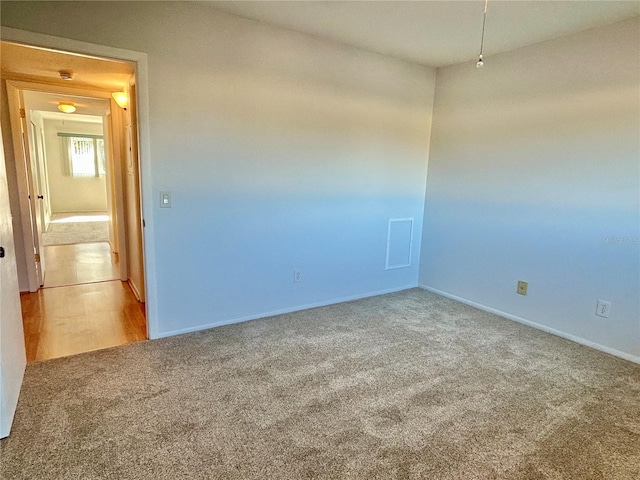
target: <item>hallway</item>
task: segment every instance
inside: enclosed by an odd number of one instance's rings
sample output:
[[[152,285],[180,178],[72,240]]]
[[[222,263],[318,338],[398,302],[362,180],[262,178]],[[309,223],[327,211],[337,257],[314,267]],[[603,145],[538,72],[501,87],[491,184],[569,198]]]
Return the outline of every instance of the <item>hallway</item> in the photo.
[[[146,340],[146,321],[144,304],[137,301],[128,284],[119,280],[118,254],[112,253],[109,243],[102,241],[91,243],[49,244],[43,247],[45,263],[44,288],[34,293],[21,293],[21,299],[26,350],[28,362],[41,361]],[[95,227],[105,222],[94,215],[57,215],[50,225],[62,225],[69,228],[57,231],[47,243],[79,242],[90,237],[100,238],[95,233]]]
[[[43,252],[46,263],[44,282],[45,288],[96,282],[119,279],[120,274],[117,254],[112,253],[109,244],[105,242],[99,243],[81,243],[70,245],[53,245],[45,246]]]
[[[144,304],[137,301],[127,283],[118,280],[105,282],[42,289],[34,293],[22,293],[21,298],[27,361],[32,362],[56,358],[146,340],[146,324]]]

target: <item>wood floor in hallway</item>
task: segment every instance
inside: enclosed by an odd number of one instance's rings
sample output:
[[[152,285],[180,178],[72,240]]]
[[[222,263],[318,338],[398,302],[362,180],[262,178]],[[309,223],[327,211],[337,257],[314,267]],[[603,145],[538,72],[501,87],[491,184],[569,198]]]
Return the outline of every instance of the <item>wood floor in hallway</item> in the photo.
[[[147,338],[144,304],[137,301],[127,283],[118,280],[105,282],[41,289],[37,292],[21,294],[27,361],[32,362],[61,357],[141,341]]]
[[[118,279],[120,275],[118,260],[118,255],[111,252],[111,248],[107,242],[98,243],[82,243],[78,244],[45,246],[43,250],[45,264],[44,287],[50,287],[63,286]]]

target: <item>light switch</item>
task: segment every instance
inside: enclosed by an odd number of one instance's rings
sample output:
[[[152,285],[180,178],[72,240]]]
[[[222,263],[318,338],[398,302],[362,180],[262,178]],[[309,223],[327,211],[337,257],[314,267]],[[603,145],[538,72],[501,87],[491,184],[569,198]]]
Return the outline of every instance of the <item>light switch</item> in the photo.
[[[160,192],[160,207],[163,208],[171,208],[171,192],[163,191],[165,192]]]

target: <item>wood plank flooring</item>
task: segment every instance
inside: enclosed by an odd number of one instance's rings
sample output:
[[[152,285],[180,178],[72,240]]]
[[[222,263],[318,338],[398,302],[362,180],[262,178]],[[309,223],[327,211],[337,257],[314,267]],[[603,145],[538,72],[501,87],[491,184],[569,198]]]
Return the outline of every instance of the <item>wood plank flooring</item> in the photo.
[[[141,341],[147,339],[144,305],[136,300],[128,284],[118,280],[105,282],[42,289],[37,292],[21,294],[26,349],[28,362],[44,360]]]
[[[112,253],[110,246],[106,241],[99,243],[86,243],[67,245],[53,245],[44,247],[43,252],[45,263],[44,287],[53,287],[119,279],[120,274],[117,254]]]

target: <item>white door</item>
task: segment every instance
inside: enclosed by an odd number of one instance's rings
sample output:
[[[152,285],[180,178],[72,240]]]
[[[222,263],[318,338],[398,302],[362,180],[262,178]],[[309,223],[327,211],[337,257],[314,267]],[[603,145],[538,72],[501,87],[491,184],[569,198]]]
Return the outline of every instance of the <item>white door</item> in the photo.
[[[30,291],[35,293],[43,284],[43,274],[40,261],[40,241],[36,223],[39,215],[36,206],[39,201],[34,186],[34,179],[30,157],[29,138],[27,134],[27,122],[22,90],[7,80],[7,92],[13,140],[14,154],[16,160],[15,164],[18,178],[18,191],[20,199],[21,220],[27,264],[27,273]]]
[[[45,278],[45,259],[43,253],[43,234],[45,231],[45,183],[42,174],[40,152],[37,145],[38,141],[37,130],[35,124],[29,120],[29,131],[26,127],[26,118],[23,124],[23,133],[29,148],[29,158],[31,186],[31,197],[34,213],[33,223],[34,241],[34,248],[39,269],[39,273],[40,285],[43,286]]]
[[[8,437],[16,408],[26,364],[26,358],[15,254],[13,239],[12,217],[10,212],[2,137],[0,131],[0,247],[0,312],[0,438]]]

